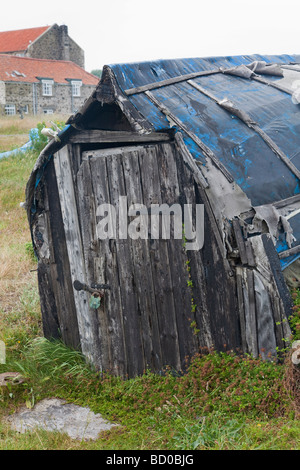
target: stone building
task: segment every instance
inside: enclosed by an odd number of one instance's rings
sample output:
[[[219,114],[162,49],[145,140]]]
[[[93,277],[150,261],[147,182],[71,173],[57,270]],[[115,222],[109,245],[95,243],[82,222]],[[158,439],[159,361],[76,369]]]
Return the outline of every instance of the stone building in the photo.
[[[84,69],[84,52],[68,34],[68,26],[54,24],[53,25],[19,30],[0,32],[0,54],[7,54],[33,58],[59,60],[65,60],[72,61]]]
[[[64,114],[68,114],[73,113],[82,106],[84,102],[90,95],[98,83],[99,79],[86,71],[78,65],[71,61],[60,60],[38,59],[13,55],[0,54],[0,110],[1,114],[13,115],[19,112],[33,114],[51,114],[55,113]]]

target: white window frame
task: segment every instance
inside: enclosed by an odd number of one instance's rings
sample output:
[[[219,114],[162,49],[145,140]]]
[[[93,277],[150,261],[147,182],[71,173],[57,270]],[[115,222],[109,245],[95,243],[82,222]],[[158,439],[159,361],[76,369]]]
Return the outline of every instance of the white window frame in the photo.
[[[75,97],[80,97],[81,95],[81,91],[82,81],[80,80],[71,80],[72,92],[72,96]]]
[[[42,95],[45,96],[53,96],[53,87],[54,81],[52,80],[44,80],[43,78],[42,83]]]
[[[15,115],[16,113],[16,106],[13,104],[6,104],[5,107],[5,114],[8,115]]]

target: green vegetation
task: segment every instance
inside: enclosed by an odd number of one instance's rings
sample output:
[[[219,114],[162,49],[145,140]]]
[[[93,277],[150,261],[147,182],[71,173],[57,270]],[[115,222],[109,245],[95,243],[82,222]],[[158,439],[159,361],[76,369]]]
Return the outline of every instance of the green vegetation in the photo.
[[[15,149],[20,147],[29,141],[30,130],[37,127],[37,122],[40,127],[48,126],[46,127],[52,127],[51,121],[46,123],[43,121],[44,115],[39,117],[35,117],[26,115],[24,119],[20,119],[20,117],[16,116],[10,116],[0,117],[0,153]],[[57,115],[53,115],[51,120],[55,119],[54,123],[62,123],[64,120],[64,116]],[[44,145],[47,141],[47,137],[40,135]],[[38,151],[38,147],[34,150]],[[41,119],[41,122],[38,120]]]
[[[230,353],[197,355],[192,361],[185,375],[179,376],[167,369],[162,376],[147,371],[143,376],[128,380],[100,374],[88,367],[80,353],[69,349],[59,342],[50,342],[39,336],[24,344],[17,357],[9,355],[7,363],[0,368],[20,372],[25,379],[23,384],[4,388],[0,402],[0,411],[12,413],[21,403],[29,408],[43,398],[55,396],[83,406],[88,406],[108,419],[121,425],[108,432],[104,432],[96,442],[75,442],[66,437],[60,441],[50,433],[44,433],[40,436],[47,448],[102,449],[158,449],[162,450],[205,449],[295,449],[299,446],[298,437],[300,428],[291,399],[284,385],[285,377],[285,367],[249,357],[242,358]],[[0,448],[6,448],[8,436],[15,446],[28,445],[28,436],[17,436],[12,441],[13,431],[2,429],[2,435],[7,436],[0,443]],[[38,449],[43,448],[33,432],[31,445]]]
[[[37,124],[35,129],[31,130],[30,135],[32,143],[32,151],[35,155],[39,155],[39,154],[48,142],[48,137],[43,134],[42,135],[42,130],[47,127],[48,127],[55,131],[60,130],[62,130],[64,126],[64,122],[56,120],[55,121],[51,121],[51,125],[46,125],[46,122],[44,121]]]
[[[292,330],[293,334],[293,340],[300,340],[300,290],[298,289],[294,289],[292,293],[293,301],[294,301],[293,314],[290,320],[290,326]]]
[[[100,78],[101,78],[102,74],[102,69],[95,69],[91,71],[92,74]]]
[[[176,450],[221,450],[225,449],[240,450],[299,450],[299,378],[295,378],[289,355],[283,363],[255,359],[249,356],[239,356],[233,352],[219,353],[212,351],[195,355],[190,361],[185,374],[180,375],[167,368],[161,375],[146,371],[142,376],[129,380],[113,377],[109,374],[100,374],[86,363],[80,352],[69,349],[58,341],[49,341],[43,338],[36,272],[36,261],[32,248],[26,213],[20,204],[24,199],[24,188],[37,156],[31,152],[0,161],[0,339],[6,344],[6,364],[0,364],[0,373],[8,371],[20,372],[24,379],[23,383],[0,388],[0,450],[102,449],[115,450],[127,449]],[[4,417],[13,413],[21,406],[33,407],[39,400],[52,397],[62,398],[70,402],[89,407],[95,412],[120,425],[109,431],[103,432],[96,441],[76,441],[62,434],[40,430],[19,434],[10,429]],[[291,324],[295,339],[299,339],[300,290],[293,291],[295,307]],[[187,263],[187,275],[189,282],[189,267]]]

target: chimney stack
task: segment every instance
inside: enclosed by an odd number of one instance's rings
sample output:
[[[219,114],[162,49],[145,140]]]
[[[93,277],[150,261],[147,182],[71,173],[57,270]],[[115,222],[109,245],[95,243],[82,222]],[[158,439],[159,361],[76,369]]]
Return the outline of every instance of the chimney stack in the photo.
[[[68,31],[68,26],[64,25],[62,25],[60,26],[62,53],[62,60],[70,60],[70,47]]]

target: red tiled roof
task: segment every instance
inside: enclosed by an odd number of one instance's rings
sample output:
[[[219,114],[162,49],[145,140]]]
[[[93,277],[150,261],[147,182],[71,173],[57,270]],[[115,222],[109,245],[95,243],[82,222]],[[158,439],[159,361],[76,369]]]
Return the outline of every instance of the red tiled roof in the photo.
[[[9,31],[0,32],[0,53],[14,52],[21,51],[25,51],[30,44],[32,42],[37,39],[40,35],[50,28],[50,26],[45,26],[43,27],[39,27],[19,30]]]
[[[87,72],[82,68],[76,64],[70,61],[54,60],[38,59],[21,57],[10,55],[0,54],[0,80],[3,81],[28,82],[33,83],[39,81],[37,77],[42,78],[48,78],[52,79],[57,83],[67,83],[67,79],[77,79],[82,80],[82,83],[88,85],[97,85],[99,81],[99,78]]]

